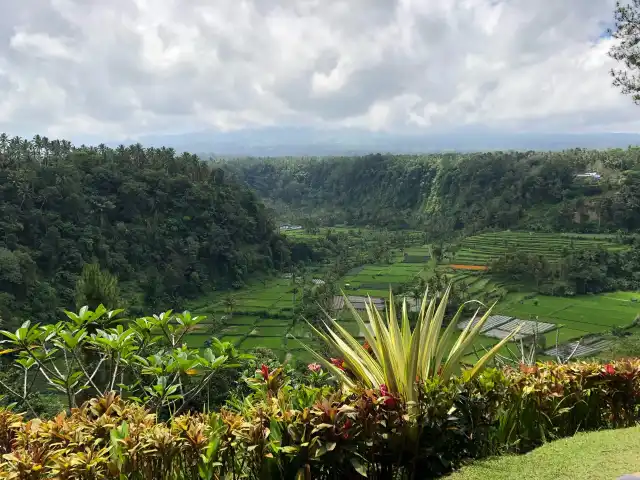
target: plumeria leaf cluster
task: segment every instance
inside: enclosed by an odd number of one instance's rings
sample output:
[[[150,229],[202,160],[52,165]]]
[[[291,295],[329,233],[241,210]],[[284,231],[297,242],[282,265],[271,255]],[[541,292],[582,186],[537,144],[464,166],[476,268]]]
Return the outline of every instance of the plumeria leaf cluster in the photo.
[[[192,315],[188,312],[176,313],[168,311],[155,315],[132,319],[121,316],[122,310],[108,310],[101,305],[93,311],[84,306],[79,312],[64,311],[66,319],[54,324],[42,325],[25,322],[14,332],[0,331],[4,339],[1,354],[13,357],[11,367],[20,371],[22,377],[21,388],[2,384],[5,389],[23,402],[28,409],[32,409],[29,401],[36,387],[41,387],[43,383],[66,400],[68,408],[76,407],[83,398],[106,395],[113,391],[157,411],[164,408],[179,411],[204,389],[209,388],[216,373],[222,369],[237,367],[250,356],[238,353],[232,344],[213,338],[210,347],[200,350],[187,347],[184,341],[186,336],[197,329],[204,317]]]

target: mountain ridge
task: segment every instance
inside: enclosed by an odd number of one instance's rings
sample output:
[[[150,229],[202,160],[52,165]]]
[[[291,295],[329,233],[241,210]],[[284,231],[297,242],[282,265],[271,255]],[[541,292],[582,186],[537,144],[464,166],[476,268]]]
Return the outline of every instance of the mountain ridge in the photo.
[[[171,147],[178,151],[196,152],[203,156],[225,157],[242,156],[317,156],[380,153],[411,154],[447,152],[469,152],[518,150],[555,151],[582,148],[592,149],[625,148],[632,145],[640,145],[640,134],[619,132],[575,133],[534,132],[502,133],[487,129],[466,128],[448,132],[421,134],[413,132],[402,133],[374,132],[355,128],[335,129],[317,129],[305,127],[268,127],[253,129],[245,129],[225,132],[217,131],[202,131],[174,134],[146,135],[120,142],[110,142],[110,147],[122,143],[126,145],[139,142],[145,145]]]

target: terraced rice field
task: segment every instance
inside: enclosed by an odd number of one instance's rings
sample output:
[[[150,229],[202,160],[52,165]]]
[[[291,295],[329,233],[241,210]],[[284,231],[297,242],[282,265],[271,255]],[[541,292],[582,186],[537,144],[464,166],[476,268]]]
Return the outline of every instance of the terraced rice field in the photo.
[[[552,234],[528,232],[505,231],[487,233],[466,238],[461,243],[459,249],[451,260],[452,265],[486,266],[509,251],[519,251],[531,254],[539,254],[544,256],[550,261],[558,260],[562,256],[563,252],[601,246],[610,250],[619,250],[626,247],[614,242],[614,237],[603,235],[580,235]]]
[[[239,349],[246,350],[258,347],[270,348],[283,357],[289,352],[302,361],[312,360],[297,341],[286,337],[290,334],[312,345],[317,345],[317,340],[308,336],[308,330],[301,321],[296,321],[293,291],[294,287],[292,279],[282,278],[268,278],[264,282],[256,281],[236,292],[231,292],[236,302],[232,315],[227,309],[224,300],[229,292],[214,293],[208,298],[203,298],[187,307],[195,313],[207,315],[223,320],[224,324],[221,331],[213,332],[209,326],[211,322],[205,322],[199,331],[189,336],[187,343],[192,347],[201,347],[214,334],[223,340],[233,342]],[[429,246],[416,246],[405,249],[406,256],[397,251],[392,265],[366,265],[354,269],[342,280],[340,286],[350,295],[370,295],[374,297],[389,297],[389,287],[408,282],[425,272],[427,265],[423,260],[430,252]],[[343,315],[344,327],[357,337],[361,333],[356,323],[347,315]],[[327,229],[323,229],[317,234],[308,234],[303,230],[290,231],[285,234],[296,237],[312,237],[326,234]],[[359,230],[364,234],[369,232],[365,229],[336,227],[331,230],[335,232],[355,232]],[[416,241],[416,232],[407,232],[408,241]],[[300,301],[299,295],[295,303]],[[413,260],[420,260],[416,264]]]
[[[351,271],[342,281],[342,286],[349,295],[366,295],[388,297],[389,293],[389,288],[395,286],[403,284],[424,274],[431,268],[425,263],[405,263],[401,261],[398,263],[394,263],[390,265],[367,265]]]
[[[526,293],[508,293],[504,282],[484,272],[486,265],[499,256],[512,249],[542,254],[551,260],[558,258],[563,249],[582,248],[600,245],[609,249],[625,248],[614,243],[612,237],[596,235],[530,234],[526,232],[499,232],[479,235],[464,240],[451,263],[437,267],[452,282],[464,282],[470,297],[489,302],[502,298],[493,313],[525,320],[544,322],[555,327],[544,335],[549,349],[556,343],[556,334],[560,343],[567,343],[587,335],[608,332],[614,327],[628,326],[640,311],[640,293],[622,292],[602,295],[567,298],[539,296],[525,300]],[[234,293],[236,305],[232,316],[223,304],[226,293],[215,293],[187,307],[195,313],[212,315],[218,318],[226,317],[222,331],[215,332],[205,323],[199,331],[189,336],[187,343],[193,347],[201,347],[213,334],[233,343],[243,350],[259,347],[271,348],[283,358],[288,352],[301,361],[310,361],[310,357],[295,340],[286,337],[290,334],[314,346],[319,345],[302,322],[295,322],[292,279],[272,278],[263,282],[257,281]],[[431,249],[427,246],[409,246],[402,255],[398,250],[392,265],[366,265],[353,269],[340,282],[346,294],[388,298],[390,286],[404,284],[420,277],[427,278],[434,273],[434,265],[429,259]],[[341,324],[353,335],[358,336],[362,333],[347,311],[339,316]],[[474,355],[473,350],[487,348],[497,343],[498,339],[482,335],[467,354]],[[286,232],[293,236],[305,236],[305,231]],[[333,231],[349,231],[354,229],[336,227]]]
[[[197,333],[191,334],[186,340],[191,347],[201,347],[214,334],[223,340],[231,342],[243,350],[259,347],[269,348],[282,353],[291,349],[286,336],[294,324],[293,284],[291,279],[271,278],[263,282],[257,281],[236,292],[232,292],[236,303],[232,312],[228,311],[224,300],[228,292],[202,299],[189,307],[196,313],[224,320],[222,330],[215,332],[207,330],[211,320],[203,322],[201,330]]]

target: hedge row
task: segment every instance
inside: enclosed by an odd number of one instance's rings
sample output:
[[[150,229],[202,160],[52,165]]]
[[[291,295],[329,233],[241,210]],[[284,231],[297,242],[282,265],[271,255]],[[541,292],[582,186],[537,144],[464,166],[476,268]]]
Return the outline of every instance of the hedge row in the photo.
[[[52,420],[26,419],[7,409],[0,411],[0,477],[20,479],[92,479],[115,478],[140,479],[287,478],[294,479],[407,478],[436,478],[472,459],[509,451],[524,452],[550,439],[573,434],[578,431],[631,426],[638,422],[640,405],[640,360],[608,364],[582,363],[567,365],[544,364],[501,371],[487,370],[473,382],[421,383],[418,403],[409,405],[390,395],[384,387],[344,395],[328,387],[290,386],[271,371],[252,396],[216,413],[182,415],[162,423],[143,408],[114,396],[91,400],[69,414],[62,413]]]

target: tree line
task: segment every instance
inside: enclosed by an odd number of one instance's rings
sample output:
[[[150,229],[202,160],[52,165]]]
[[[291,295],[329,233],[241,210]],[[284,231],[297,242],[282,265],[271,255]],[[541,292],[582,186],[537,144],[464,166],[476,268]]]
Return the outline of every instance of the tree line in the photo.
[[[534,285],[537,292],[548,295],[570,295],[596,293],[619,290],[632,291],[640,289],[640,239],[633,235],[633,241],[627,250],[610,250],[600,247],[565,250],[558,261],[549,261],[545,256],[513,250],[494,261],[490,266],[490,273],[507,276],[510,281]]]
[[[196,296],[215,288],[238,287],[251,273],[273,270],[291,261],[290,244],[278,232],[269,211],[249,188],[231,179],[224,170],[187,153],[179,154],[169,148],[143,148],[140,144],[119,148],[74,146],[70,142],[37,136],[31,141],[2,134],[0,138],[0,315],[5,323],[27,318],[48,323],[59,317],[57,309],[85,305],[92,288],[111,288],[111,293],[99,292],[98,297],[124,295],[126,302],[107,306],[112,308],[127,304],[132,312],[177,307],[183,299]],[[109,275],[115,277],[119,287],[109,286]],[[96,266],[89,269],[80,277],[86,264]],[[94,285],[105,280],[107,287]]]
[[[233,160],[217,163],[253,189],[281,218],[301,222],[311,218],[320,225],[346,224],[384,226],[390,228],[421,228],[435,238],[449,238],[453,234],[467,235],[489,229],[526,228],[530,230],[588,232],[634,231],[640,227],[640,148],[601,150],[576,149],[559,152],[499,152],[464,154],[399,155],[379,154],[354,157],[309,158],[257,158]],[[587,172],[597,173],[600,177],[582,177]]]

